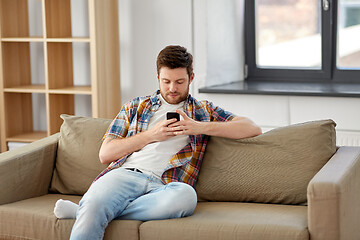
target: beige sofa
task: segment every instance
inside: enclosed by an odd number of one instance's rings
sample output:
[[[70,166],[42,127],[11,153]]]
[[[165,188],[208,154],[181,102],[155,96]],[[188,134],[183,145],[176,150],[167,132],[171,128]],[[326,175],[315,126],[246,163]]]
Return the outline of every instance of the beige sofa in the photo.
[[[358,224],[360,220],[360,147],[335,147],[335,123],[330,120],[323,120],[294,125],[276,129],[254,138],[234,140],[212,137],[208,145],[196,189],[199,197],[198,205],[193,215],[187,218],[145,222],[137,221],[113,220],[106,229],[105,239],[204,239],[287,239],[342,239],[346,240],[360,239]],[[97,153],[101,143],[101,138],[111,120],[78,117],[63,115],[64,123],[59,133],[23,147],[0,155],[0,239],[68,239],[75,219],[57,219],[53,214],[54,203],[61,198],[78,202],[96,175],[106,167],[99,163]]]

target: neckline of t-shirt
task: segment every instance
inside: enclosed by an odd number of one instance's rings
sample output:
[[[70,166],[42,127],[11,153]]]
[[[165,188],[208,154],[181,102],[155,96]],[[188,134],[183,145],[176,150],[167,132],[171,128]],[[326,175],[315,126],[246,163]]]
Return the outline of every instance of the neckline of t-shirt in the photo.
[[[169,106],[178,107],[176,108],[182,107],[184,106],[185,100],[177,104],[171,104],[166,101],[162,96],[161,94],[158,94],[159,100],[160,98],[161,103],[166,105]]]

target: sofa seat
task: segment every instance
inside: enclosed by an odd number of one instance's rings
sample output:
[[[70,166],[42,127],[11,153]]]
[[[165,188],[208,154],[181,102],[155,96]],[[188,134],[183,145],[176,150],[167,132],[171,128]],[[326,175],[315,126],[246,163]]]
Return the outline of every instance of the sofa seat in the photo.
[[[64,195],[58,194],[49,194],[8,204],[0,205],[0,217],[1,221],[0,226],[0,240],[15,239],[42,239],[46,240],[53,239],[69,239],[72,227],[74,223],[75,219],[57,219],[54,214],[53,211],[56,201],[61,198],[78,203],[81,197],[79,196]],[[120,220],[122,221],[112,221],[107,228],[104,239],[122,239],[135,240],[139,239],[139,227],[142,222],[140,221]]]
[[[199,202],[194,214],[188,218],[143,222],[139,221],[117,220],[111,222],[107,228],[104,239],[141,239],[145,240],[172,239],[241,239],[297,239],[301,240],[310,239],[307,227],[307,206],[300,206],[227,202]],[[56,201],[61,198],[76,202],[80,200],[80,196],[48,194],[43,196],[7,204],[0,205],[1,233],[0,239],[68,239],[75,219],[57,219],[52,212]]]
[[[229,240],[236,239],[245,239],[250,240],[254,239],[279,240],[283,240],[295,239],[302,240],[309,239],[308,225],[307,220],[307,206],[264,204],[229,202],[199,202],[197,207],[193,215],[186,218],[167,220],[143,222],[140,226],[140,239],[144,240],[179,239],[183,240],[185,239],[190,240],[195,239],[199,240],[218,239],[225,239]]]

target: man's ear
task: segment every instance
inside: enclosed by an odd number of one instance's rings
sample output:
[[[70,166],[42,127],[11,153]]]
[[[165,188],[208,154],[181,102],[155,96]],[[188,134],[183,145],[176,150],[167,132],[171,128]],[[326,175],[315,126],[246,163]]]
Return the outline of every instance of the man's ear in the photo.
[[[191,84],[194,78],[195,74],[193,72],[190,77],[190,84]]]

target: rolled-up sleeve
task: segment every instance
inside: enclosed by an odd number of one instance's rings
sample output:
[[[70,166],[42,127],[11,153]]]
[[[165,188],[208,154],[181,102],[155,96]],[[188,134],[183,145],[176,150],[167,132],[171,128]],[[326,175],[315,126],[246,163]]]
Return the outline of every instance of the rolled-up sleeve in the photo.
[[[210,112],[211,116],[211,121],[217,121],[222,122],[227,121],[231,121],[235,116],[234,114],[223,109],[222,108],[215,105],[211,102],[206,102],[208,111]]]
[[[107,138],[125,138],[127,135],[129,127],[130,122],[129,113],[129,107],[126,103],[122,108],[116,117],[109,126],[103,138],[104,141]]]

